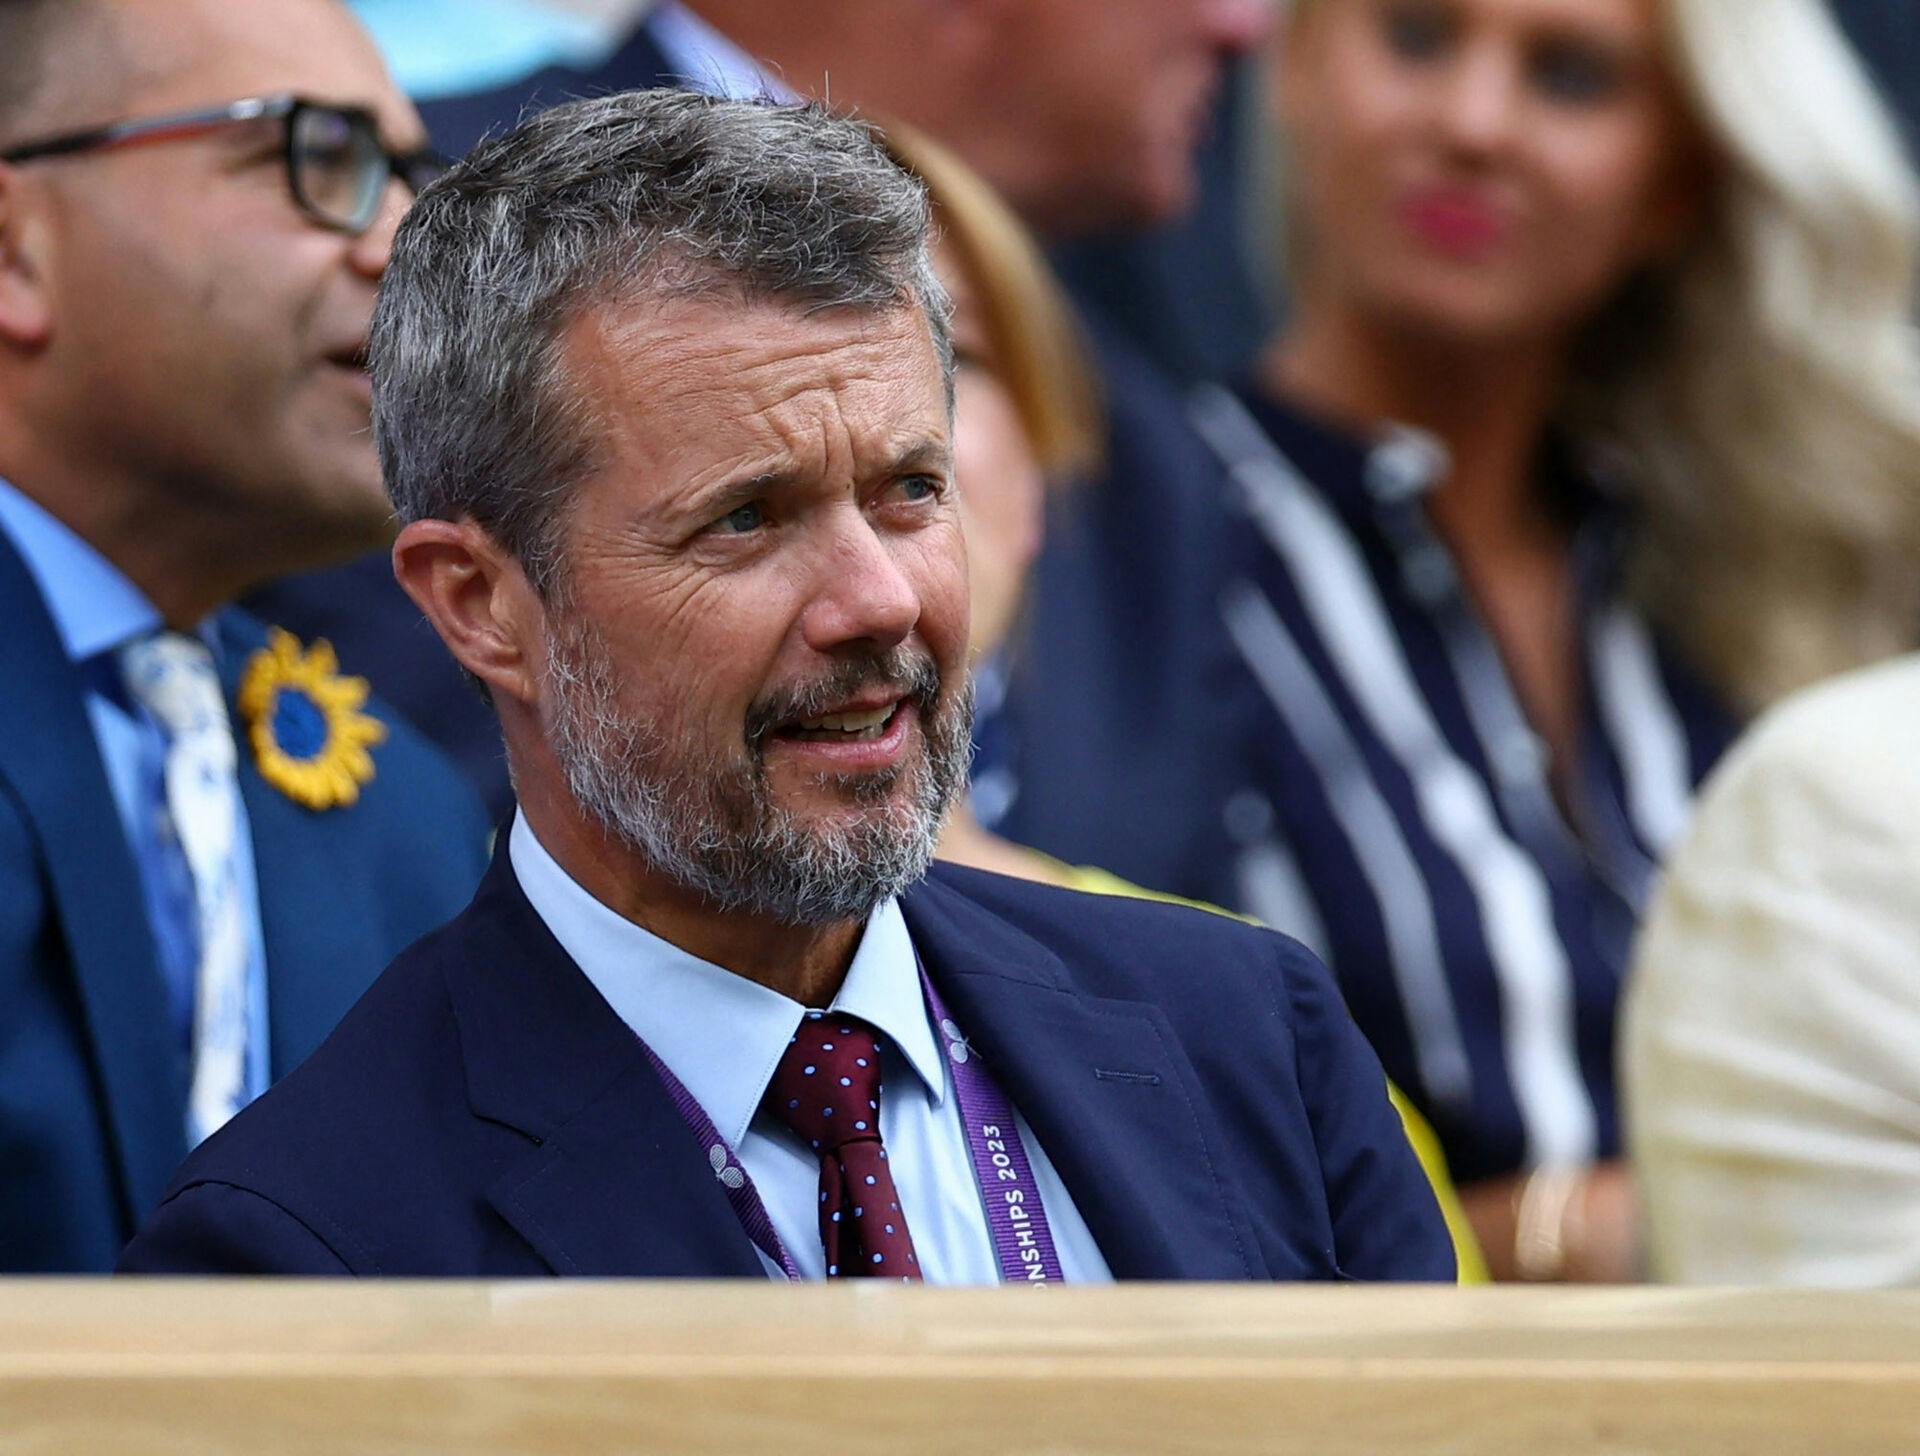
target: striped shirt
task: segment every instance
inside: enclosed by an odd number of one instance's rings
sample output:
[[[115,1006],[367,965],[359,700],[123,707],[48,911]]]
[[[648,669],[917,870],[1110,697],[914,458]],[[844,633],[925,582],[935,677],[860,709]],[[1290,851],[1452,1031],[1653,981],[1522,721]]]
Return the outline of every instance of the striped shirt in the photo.
[[[1566,470],[1542,478],[1573,501],[1575,586],[1584,678],[1580,750],[1562,800],[1555,795],[1547,753],[1524,714],[1500,653],[1421,502],[1446,469],[1438,443],[1407,430],[1359,441],[1254,397],[1208,387],[1195,398],[1193,420],[1228,472],[1246,524],[1220,587],[1219,607],[1239,668],[1232,713],[1247,731],[1227,811],[1235,905],[1309,942],[1331,965],[1389,1073],[1430,1116],[1462,1183],[1541,1165],[1571,1165],[1614,1156],[1621,1147],[1614,1088],[1614,1015],[1630,941],[1657,862],[1685,825],[1694,788],[1733,735],[1734,723],[1620,596],[1618,515]]]

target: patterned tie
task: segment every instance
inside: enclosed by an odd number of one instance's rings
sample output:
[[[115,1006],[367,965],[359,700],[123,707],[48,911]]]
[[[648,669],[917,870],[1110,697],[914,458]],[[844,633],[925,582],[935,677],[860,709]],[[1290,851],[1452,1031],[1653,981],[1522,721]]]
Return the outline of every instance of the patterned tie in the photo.
[[[225,701],[211,653],[199,639],[165,631],[127,646],[119,655],[129,691],[159,722],[168,739],[164,771],[167,803],[160,830],[164,836],[168,819],[190,869],[194,890],[199,951],[195,989],[194,1060],[189,1107],[188,1139],[196,1144],[228,1120],[246,1100],[247,978],[249,951],[235,853],[243,822],[236,776],[236,753]]]
[[[879,1132],[880,1046],[868,1026],[854,1018],[815,1010],[806,1014],[774,1074],[762,1106],[816,1149],[821,1160],[819,1224],[829,1277],[864,1276],[920,1279],[920,1269]]]

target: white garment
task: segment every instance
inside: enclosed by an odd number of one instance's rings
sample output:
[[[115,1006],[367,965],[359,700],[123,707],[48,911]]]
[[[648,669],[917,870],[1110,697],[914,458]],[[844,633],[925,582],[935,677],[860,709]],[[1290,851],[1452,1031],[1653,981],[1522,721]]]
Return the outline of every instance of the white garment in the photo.
[[[1920,1282],[1920,752],[1920,658],[1908,658],[1820,686],[1773,711],[1730,754],[1709,784],[1645,924],[1626,1003],[1621,1059],[1630,1141],[1644,1186],[1657,1277],[1687,1283],[1886,1285]]]
[[[519,814],[508,836],[512,867],[532,907],[610,1006],[677,1076],[733,1148],[758,1191],[776,1232],[804,1277],[824,1278],[825,1262],[818,1221],[820,1161],[788,1127],[760,1110],[760,1101],[805,1009],[789,997],[701,960],[634,924],[591,897],[549,854]],[[881,1132],[921,1269],[930,1284],[989,1284],[1001,1277],[954,1093],[951,1071],[924,1004],[916,955],[897,902],[887,901],[873,912],[832,1009],[859,1017],[883,1034]],[[1111,1274],[1078,1209],[1026,1120],[1014,1113],[1067,1282],[1108,1282]],[[785,1277],[763,1251],[760,1259],[771,1277]]]
[[[167,812],[160,831],[176,834],[194,882],[199,940],[188,1133],[196,1144],[230,1119],[246,1101],[248,941],[246,903],[237,859],[243,821],[236,771],[236,752],[222,687],[210,650],[201,641],[177,632],[160,632],[136,641],[121,651],[121,663],[130,694],[154,715],[168,738],[165,766]]]

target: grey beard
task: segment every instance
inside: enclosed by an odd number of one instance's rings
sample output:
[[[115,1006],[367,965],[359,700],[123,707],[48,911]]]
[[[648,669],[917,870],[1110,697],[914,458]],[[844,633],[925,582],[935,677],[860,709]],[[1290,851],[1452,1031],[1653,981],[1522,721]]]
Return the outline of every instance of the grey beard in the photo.
[[[973,690],[970,676],[950,696],[940,691],[937,669],[899,650],[850,666],[779,712],[779,717],[803,716],[809,697],[823,705],[875,680],[905,687],[920,706],[926,754],[884,774],[862,775],[847,781],[853,801],[867,808],[852,824],[821,828],[779,807],[768,792],[760,750],[772,711],[748,726],[746,766],[715,754],[674,765],[658,726],[622,711],[612,657],[590,623],[555,622],[547,662],[551,746],[579,808],[658,871],[725,912],[750,914],[793,925],[823,925],[865,919],[873,909],[926,876],[943,816],[965,780],[971,752]],[[889,802],[902,775],[912,776],[907,800]]]

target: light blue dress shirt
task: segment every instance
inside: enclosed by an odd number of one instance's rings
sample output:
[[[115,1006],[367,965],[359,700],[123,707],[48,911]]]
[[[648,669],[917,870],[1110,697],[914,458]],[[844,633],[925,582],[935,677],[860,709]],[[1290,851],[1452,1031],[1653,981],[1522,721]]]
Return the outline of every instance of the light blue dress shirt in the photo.
[[[819,1157],[778,1121],[758,1109],[767,1086],[805,1011],[797,1001],[684,952],[610,910],[578,885],[547,853],[523,817],[517,815],[508,839],[512,866],[533,908],[611,1007],[677,1076],[735,1150],[758,1191],[780,1239],[805,1278],[824,1278],[824,1255],[818,1228]],[[888,901],[873,912],[832,1009],[859,1017],[884,1035],[881,1132],[921,1267],[932,1284],[989,1284],[1001,1278],[948,1067],[923,999],[916,955],[897,902]],[[1015,1114],[1067,1281],[1106,1282],[1112,1276],[1077,1207],[1023,1116]],[[770,1277],[783,1277],[777,1263],[760,1254]]]
[[[132,581],[72,530],[5,480],[0,478],[0,527],[32,575],[67,653],[87,684],[85,705],[119,816],[138,869],[176,1037],[184,1054],[191,1050],[199,950],[199,932],[191,872],[165,812],[165,733],[149,713],[130,699],[115,655],[121,647],[165,627],[159,612]],[[244,821],[234,845],[248,937],[248,996],[247,1097],[258,1096],[270,1080],[264,949],[251,839]],[[210,623],[198,633],[219,659],[220,649]]]

